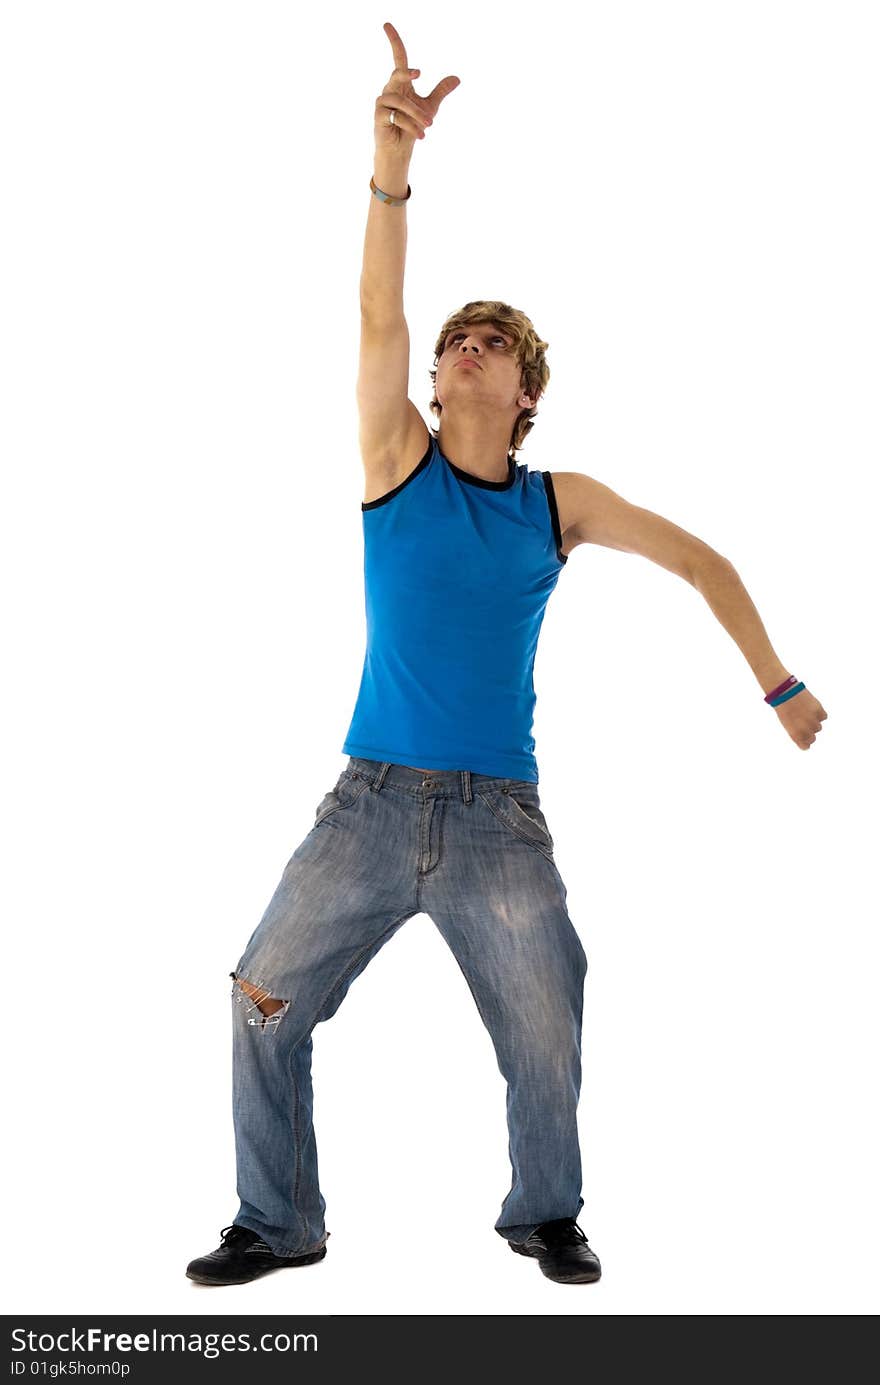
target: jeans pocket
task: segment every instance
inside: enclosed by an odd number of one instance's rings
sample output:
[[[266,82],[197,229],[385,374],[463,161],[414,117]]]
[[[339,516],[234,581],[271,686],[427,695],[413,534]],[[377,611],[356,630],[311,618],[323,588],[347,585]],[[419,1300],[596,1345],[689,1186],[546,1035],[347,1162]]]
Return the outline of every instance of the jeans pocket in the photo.
[[[357,800],[362,792],[369,786],[369,782],[355,771],[344,770],[334,787],[322,799],[316,808],[313,828],[333,813],[352,806]]]
[[[552,855],[554,844],[541,807],[537,789],[526,781],[515,781],[504,788],[482,791],[479,795],[499,820],[518,836],[541,850],[547,855]]]

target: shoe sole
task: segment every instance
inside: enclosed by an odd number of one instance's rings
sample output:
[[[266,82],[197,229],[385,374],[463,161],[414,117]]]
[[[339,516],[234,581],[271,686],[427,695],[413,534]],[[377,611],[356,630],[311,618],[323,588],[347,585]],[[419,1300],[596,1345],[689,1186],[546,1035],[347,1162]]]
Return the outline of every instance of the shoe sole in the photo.
[[[326,1247],[319,1251],[293,1259],[287,1264],[271,1266],[258,1270],[253,1274],[237,1278],[214,1278],[187,1270],[186,1275],[192,1282],[208,1286],[215,1287],[252,1282],[258,1278],[284,1268],[296,1268],[316,1263],[324,1259],[327,1252]]]
[[[567,1284],[580,1284],[597,1282],[601,1277],[601,1268],[598,1272],[592,1271],[564,1277],[547,1273],[545,1269],[541,1267],[543,1275],[553,1282]],[[538,1259],[538,1256],[523,1248],[514,1242],[508,1240],[508,1244],[513,1252],[528,1258]]]

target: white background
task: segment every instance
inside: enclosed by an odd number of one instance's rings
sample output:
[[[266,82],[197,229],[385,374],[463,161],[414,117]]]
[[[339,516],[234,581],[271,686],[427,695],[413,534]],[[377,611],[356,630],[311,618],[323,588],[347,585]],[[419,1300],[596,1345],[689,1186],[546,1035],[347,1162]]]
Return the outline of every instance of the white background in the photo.
[[[147,3],[6,4],[0,38],[2,237],[4,1004],[8,1068],[4,1233],[7,1313],[859,1314],[878,1307],[876,1075],[876,636],[878,216],[876,8],[854,3],[468,4]],[[362,471],[357,438],[358,285],[372,171],[374,102],[394,66],[383,20],[401,31],[420,95],[449,73],[462,79],[413,155],[405,300],[412,345],[410,392],[430,426],[432,345],[445,315],[473,298],[500,298],[525,310],[547,343],[552,380],[519,460],[536,469],[581,470],[696,534],[736,564],[782,661],[821,699],[829,718],[808,752],[790,741],[737,647],[692,586],[640,557],[584,545],[571,556],[549,606],[536,667],[539,786],[571,912],[587,953],[581,1127],[586,1231],[604,1266],[599,1285],[564,1288],[509,1251],[492,1228],[509,1185],[504,1083],[462,974],[426,915],[412,918],[314,1034],[315,1117],[330,1250],[320,1266],[230,1289],[198,1289],[183,1274],[237,1213],[231,1110],[229,973],[337,774],[363,662]]]

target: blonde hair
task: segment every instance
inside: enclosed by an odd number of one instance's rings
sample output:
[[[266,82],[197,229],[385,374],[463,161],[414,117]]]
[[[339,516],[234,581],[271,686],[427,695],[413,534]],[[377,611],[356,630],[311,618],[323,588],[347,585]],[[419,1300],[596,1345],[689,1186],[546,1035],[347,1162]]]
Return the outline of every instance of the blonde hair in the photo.
[[[494,300],[478,300],[469,303],[449,316],[445,322],[434,348],[435,367],[443,353],[448,334],[456,328],[484,323],[494,323],[513,339],[513,349],[521,371],[522,389],[532,397],[543,395],[550,377],[550,371],[545,358],[548,343],[540,339],[531,321],[524,313],[508,304]],[[509,446],[509,457],[518,451],[534,425],[532,421],[538,411],[535,407],[521,411],[515,422]],[[436,391],[428,406],[439,422],[443,407],[436,398],[437,369],[428,371]],[[438,430],[430,429],[435,439],[439,437]]]

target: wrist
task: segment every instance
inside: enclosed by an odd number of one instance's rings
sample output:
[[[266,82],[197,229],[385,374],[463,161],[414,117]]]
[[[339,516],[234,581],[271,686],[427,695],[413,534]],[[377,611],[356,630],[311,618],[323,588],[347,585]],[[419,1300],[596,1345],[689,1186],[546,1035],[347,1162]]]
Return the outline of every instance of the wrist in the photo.
[[[402,169],[395,167],[381,167],[377,164],[374,170],[372,183],[374,187],[393,200],[401,202],[408,200],[410,186],[408,180],[408,171],[405,165]]]
[[[762,666],[759,673],[756,673],[762,692],[765,696],[780,685],[784,681],[792,676],[789,670],[777,660],[775,663]]]
[[[374,158],[374,177],[378,183],[381,175],[387,178],[392,177],[399,181],[402,179],[405,185],[408,177],[411,160],[410,154],[401,155],[397,154],[387,154],[377,151]]]

